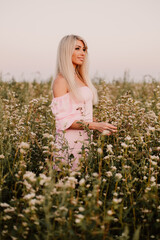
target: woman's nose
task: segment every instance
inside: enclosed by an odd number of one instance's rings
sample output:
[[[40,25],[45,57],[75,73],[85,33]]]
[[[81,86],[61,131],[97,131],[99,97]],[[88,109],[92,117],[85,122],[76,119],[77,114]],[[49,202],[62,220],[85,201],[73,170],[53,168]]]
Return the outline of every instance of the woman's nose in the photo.
[[[85,53],[83,49],[82,48],[81,53],[84,57]]]

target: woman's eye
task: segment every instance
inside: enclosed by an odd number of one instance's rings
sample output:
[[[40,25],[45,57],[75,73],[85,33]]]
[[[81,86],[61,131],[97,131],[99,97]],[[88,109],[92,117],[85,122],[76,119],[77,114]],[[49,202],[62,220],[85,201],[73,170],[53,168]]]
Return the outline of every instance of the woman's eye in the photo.
[[[76,50],[80,50],[80,48],[78,47],[76,48],[74,49]],[[83,51],[85,52],[86,50],[84,47]]]

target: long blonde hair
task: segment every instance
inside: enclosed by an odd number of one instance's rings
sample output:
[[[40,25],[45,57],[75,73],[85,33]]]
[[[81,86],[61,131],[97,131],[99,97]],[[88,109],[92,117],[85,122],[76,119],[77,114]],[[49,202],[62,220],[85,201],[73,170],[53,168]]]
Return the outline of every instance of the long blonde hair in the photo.
[[[76,43],[77,39],[78,40],[82,41],[86,50],[86,52],[84,60],[82,64],[83,65],[77,65],[76,70],[77,74],[81,79],[91,90],[93,94],[93,103],[96,104],[98,100],[97,91],[93,84],[92,83],[88,75],[88,53],[87,49],[88,49],[86,41],[81,37],[77,35],[67,35],[62,38],[59,44],[57,53],[56,72],[55,74],[57,78],[58,74],[60,74],[65,78],[68,84],[70,92],[72,93],[75,98],[80,100],[82,97],[79,92],[77,84],[75,80],[75,70],[72,63],[72,55],[74,51]],[[52,85],[53,87],[53,82]]]

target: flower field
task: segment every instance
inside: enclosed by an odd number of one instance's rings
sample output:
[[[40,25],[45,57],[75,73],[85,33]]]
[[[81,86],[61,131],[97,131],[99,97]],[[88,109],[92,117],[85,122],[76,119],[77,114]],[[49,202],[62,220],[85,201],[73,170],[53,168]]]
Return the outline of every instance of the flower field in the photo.
[[[1,78],[0,83],[0,203],[0,240],[21,240],[25,239],[34,240],[117,240],[139,240],[160,239],[160,83],[154,79],[137,83],[122,79],[107,83],[100,79],[96,80],[95,84],[98,91],[99,99],[98,105],[94,106],[94,117],[99,121],[106,121],[117,126],[118,132],[111,136],[106,136],[97,132],[92,133],[88,128],[89,145],[83,144],[80,161],[82,167],[77,171],[71,171],[68,165],[63,165],[58,157],[58,149],[56,144],[55,121],[50,108],[52,98],[51,85],[51,79],[46,82],[39,83],[35,81],[31,82],[18,82],[14,80],[4,83]],[[57,153],[56,161],[61,171],[54,170],[53,153]],[[67,149],[66,145],[62,143],[62,149]],[[68,159],[72,161],[72,155]]]

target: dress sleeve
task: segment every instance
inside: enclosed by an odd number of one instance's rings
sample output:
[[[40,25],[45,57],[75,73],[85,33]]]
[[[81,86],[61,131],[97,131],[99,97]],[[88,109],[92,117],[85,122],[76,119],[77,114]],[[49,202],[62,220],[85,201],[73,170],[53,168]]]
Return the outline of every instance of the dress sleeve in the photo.
[[[53,98],[51,105],[51,109],[54,115],[55,115],[56,125],[56,129],[59,130],[65,130],[69,128],[75,120],[79,120],[81,119],[81,115],[79,111],[76,110],[76,107],[69,93],[66,94],[60,97]]]

